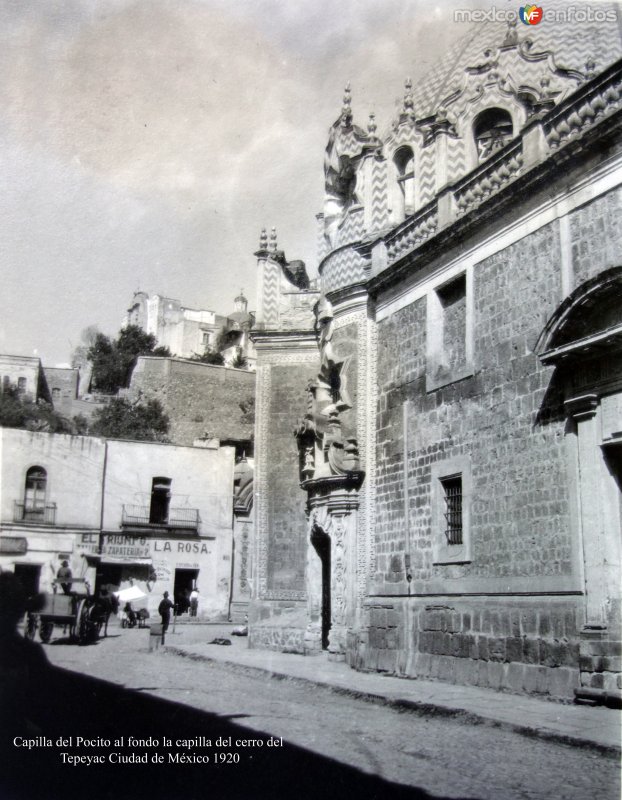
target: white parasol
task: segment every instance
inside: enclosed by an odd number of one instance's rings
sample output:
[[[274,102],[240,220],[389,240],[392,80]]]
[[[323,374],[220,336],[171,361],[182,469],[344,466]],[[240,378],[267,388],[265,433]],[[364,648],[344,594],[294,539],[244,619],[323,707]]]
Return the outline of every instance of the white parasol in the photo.
[[[147,595],[143,592],[136,586],[131,586],[129,587],[114,593],[115,595],[121,603],[125,603],[130,602],[141,599],[146,597]]]

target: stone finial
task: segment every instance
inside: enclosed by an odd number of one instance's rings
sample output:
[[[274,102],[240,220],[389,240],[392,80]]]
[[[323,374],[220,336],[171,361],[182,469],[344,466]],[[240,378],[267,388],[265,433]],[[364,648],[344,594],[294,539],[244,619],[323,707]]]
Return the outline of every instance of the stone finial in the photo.
[[[517,22],[516,17],[512,19],[508,20],[508,28],[506,32],[502,47],[515,47],[518,43]]]
[[[343,103],[341,113],[342,122],[344,126],[348,126],[351,122],[352,118],[351,103],[351,94],[350,83],[347,83],[344,89]]]
[[[596,61],[591,57],[586,60],[585,66],[585,76],[587,80],[591,80],[595,76],[596,72]]]
[[[270,234],[270,241],[269,248],[271,252],[276,252],[277,248],[277,236],[276,227],[272,227]]]
[[[370,111],[368,124],[367,128],[370,138],[375,138],[376,131],[377,129],[377,125],[375,121],[375,113]]]
[[[344,89],[343,105],[342,109],[342,113],[347,114],[351,112],[351,90],[350,83],[347,83]]]
[[[412,91],[412,82],[411,78],[406,78],[404,86],[405,88],[402,112],[404,114],[412,114],[414,107],[414,101]]]
[[[263,251],[267,249],[268,241],[267,232],[265,226],[261,231],[259,243],[259,251]]]

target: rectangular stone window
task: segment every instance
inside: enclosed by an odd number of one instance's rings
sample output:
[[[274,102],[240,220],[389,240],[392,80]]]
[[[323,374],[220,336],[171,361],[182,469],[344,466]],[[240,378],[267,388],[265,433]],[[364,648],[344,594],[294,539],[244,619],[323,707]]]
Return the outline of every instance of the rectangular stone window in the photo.
[[[426,386],[428,392],[470,376],[473,372],[471,350],[470,322],[472,301],[467,274],[463,273],[429,293],[427,307],[427,363]]]
[[[470,521],[471,479],[470,459],[467,455],[458,457],[431,465],[432,493],[432,530],[434,563],[440,564],[463,563],[471,561]]]
[[[451,477],[440,479],[444,495],[445,505],[445,510],[444,514],[446,523],[445,533],[449,545],[463,544],[462,514],[462,475],[457,475]]]

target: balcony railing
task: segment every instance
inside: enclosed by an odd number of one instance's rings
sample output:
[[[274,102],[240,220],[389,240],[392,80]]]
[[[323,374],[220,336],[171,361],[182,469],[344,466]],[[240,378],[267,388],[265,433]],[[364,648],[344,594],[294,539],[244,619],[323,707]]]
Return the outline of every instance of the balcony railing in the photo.
[[[387,254],[390,262],[397,260],[402,254],[411,249],[418,246],[436,233],[438,226],[438,207],[436,201],[428,204],[413,216],[400,225],[397,229],[386,237]]]
[[[200,519],[198,509],[190,508],[170,508],[168,512],[167,518],[157,522],[151,520],[150,506],[134,505],[124,504],[122,508],[122,527],[137,527],[179,529],[194,531],[198,530]]]
[[[14,522],[26,522],[38,524],[52,525],[56,525],[56,513],[57,507],[56,503],[52,503],[39,506],[32,506],[23,502],[14,501]]]

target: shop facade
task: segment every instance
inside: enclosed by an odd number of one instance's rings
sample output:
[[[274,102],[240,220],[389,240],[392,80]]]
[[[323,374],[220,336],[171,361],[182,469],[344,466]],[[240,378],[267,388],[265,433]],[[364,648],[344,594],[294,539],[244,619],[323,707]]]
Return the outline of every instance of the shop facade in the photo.
[[[29,594],[49,590],[63,561],[67,561],[74,576],[87,579],[93,591],[137,586],[145,595],[143,603],[153,617],[165,590],[174,598],[180,613],[187,611],[189,594],[195,587],[200,591],[199,616],[210,618],[226,618],[229,613],[232,573],[234,448],[190,447],[153,443],[120,441],[2,429],[0,433],[0,569],[16,572]]]

